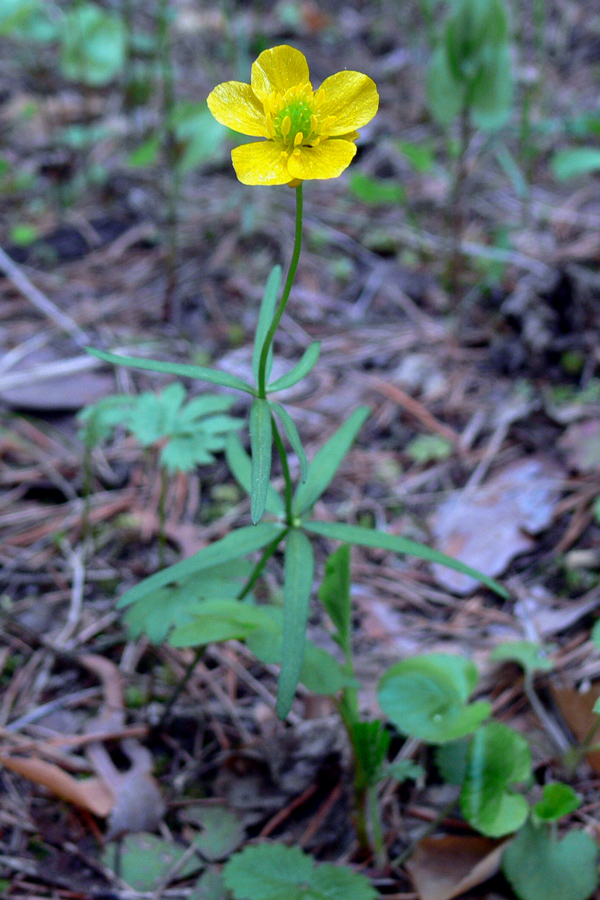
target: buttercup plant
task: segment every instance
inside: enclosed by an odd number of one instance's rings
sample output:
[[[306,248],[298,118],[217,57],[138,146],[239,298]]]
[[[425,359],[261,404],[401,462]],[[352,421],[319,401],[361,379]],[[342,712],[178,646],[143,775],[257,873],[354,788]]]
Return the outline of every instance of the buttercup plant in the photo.
[[[262,52],[252,67],[251,83],[227,82],[216,87],[208,97],[208,105],[217,120],[240,133],[261,139],[235,148],[231,156],[238,179],[247,185],[291,185],[296,191],[295,243],[287,277],[281,291],[281,269],[276,265],[269,276],[258,318],[253,351],[253,384],[217,369],[113,355],[97,350],[89,351],[105,361],[207,381],[247,393],[253,398],[249,417],[250,457],[237,437],[230,436],[227,457],[233,475],[250,496],[252,525],[241,527],[184,560],[158,572],[125,593],[118,605],[148,608],[151,598],[160,596],[162,621],[169,621],[169,585],[177,596],[177,645],[190,645],[189,635],[206,617],[206,604],[215,603],[222,591],[211,594],[211,574],[259,550],[262,554],[242,585],[236,584],[235,599],[241,614],[252,604],[252,589],[275,551],[284,548],[283,613],[281,631],[281,666],[276,709],[282,719],[289,713],[304,664],[306,629],[315,568],[312,541],[315,536],[412,555],[473,575],[503,596],[507,593],[493,581],[461,563],[412,540],[364,527],[312,519],[312,509],[329,485],[370,410],[359,407],[308,463],[297,428],[286,408],[270,399],[270,395],[294,385],[312,369],[319,356],[319,343],[313,343],[290,371],[271,382],[273,339],[288,302],[301,251],[304,181],[339,177],[356,154],[357,129],[367,124],[376,114],[379,100],[375,82],[361,73],[345,71],[327,78],[315,92],[310,81],[307,61],[300,51],[285,45]],[[279,458],[284,482],[283,497],[270,482],[273,446]],[[251,616],[235,616],[230,609],[227,614],[236,624],[227,633],[227,637],[244,636]],[[300,478],[295,487],[283,435],[300,463]],[[181,587],[192,593],[182,615]],[[199,645],[207,641],[204,627],[197,629]],[[261,521],[265,512],[270,513],[271,521]],[[188,631],[182,638],[181,627]]]

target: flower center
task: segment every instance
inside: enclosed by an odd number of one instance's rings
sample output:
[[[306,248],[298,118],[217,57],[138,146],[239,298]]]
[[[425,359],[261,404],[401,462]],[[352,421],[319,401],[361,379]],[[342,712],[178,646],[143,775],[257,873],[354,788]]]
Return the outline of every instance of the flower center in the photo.
[[[267,133],[268,138],[282,145],[282,153],[286,155],[294,151],[298,153],[300,145],[316,146],[329,137],[327,130],[334,120],[332,116],[322,119],[319,110],[324,98],[319,91],[313,92],[310,84],[301,84],[287,90],[284,94],[273,92],[264,102]]]

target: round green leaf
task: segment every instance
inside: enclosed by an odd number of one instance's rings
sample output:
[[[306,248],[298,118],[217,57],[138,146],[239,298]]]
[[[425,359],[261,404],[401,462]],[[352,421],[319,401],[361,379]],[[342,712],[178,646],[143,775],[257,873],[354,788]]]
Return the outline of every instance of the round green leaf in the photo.
[[[490,715],[489,703],[481,701],[468,705],[468,698],[475,686],[477,678],[477,670],[472,662],[462,657],[443,654],[425,654],[404,661],[392,667],[382,678],[379,685],[379,701],[382,709],[399,731],[427,742],[440,744],[452,741],[471,733]]]
[[[315,866],[312,858],[297,846],[290,847],[280,844],[262,844],[257,846],[248,846],[231,858],[224,868],[224,882],[236,900],[339,900],[344,897],[353,900],[374,900],[376,893],[367,879],[347,867],[328,864]]]
[[[527,781],[531,775],[531,755],[528,742],[518,733],[502,723],[493,722],[478,729],[471,741],[467,755],[467,769],[460,800],[462,812],[470,824],[489,837],[499,837],[518,830],[527,819],[529,808],[525,798],[511,790],[512,785]]]
[[[554,662],[548,658],[547,651],[548,649],[532,641],[507,641],[495,648],[490,655],[490,659],[497,662],[508,661],[516,662],[527,672],[549,672],[555,668]]]
[[[563,817],[568,815],[578,808],[581,802],[581,797],[568,785],[561,783],[552,783],[544,786],[542,800],[533,806],[533,813],[536,819],[547,822],[555,821]]]
[[[583,831],[572,831],[559,841],[553,839],[547,827],[534,825],[529,821],[506,849],[503,856],[503,871],[520,900],[587,900],[593,893],[598,883],[598,846],[591,836]]]

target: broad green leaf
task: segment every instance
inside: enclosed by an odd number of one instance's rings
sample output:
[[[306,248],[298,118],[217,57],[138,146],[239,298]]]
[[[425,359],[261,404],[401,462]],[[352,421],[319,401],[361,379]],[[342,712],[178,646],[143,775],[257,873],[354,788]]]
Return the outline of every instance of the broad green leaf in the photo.
[[[258,385],[260,357],[267,333],[273,319],[280,290],[282,273],[281,266],[277,265],[272,268],[267,281],[261,305],[256,329],[252,363],[255,380]],[[267,382],[271,372],[273,360],[272,344],[267,357],[267,363],[265,375]]]
[[[177,169],[184,174],[201,165],[222,158],[224,151],[224,143],[229,130],[214,119],[208,108],[205,101],[199,102],[184,100],[177,103],[170,118],[170,123],[178,145],[179,152],[177,162]]]
[[[440,745],[435,748],[435,763],[444,781],[448,784],[454,785],[462,787],[467,773],[467,762],[468,750],[471,739],[469,735],[454,741]]]
[[[146,392],[136,398],[131,410],[127,424],[129,429],[143,447],[147,447],[168,436],[174,432],[177,415],[185,399],[186,394],[185,389],[181,383],[175,381],[160,393]]]
[[[185,812],[184,818],[187,823],[199,826],[204,830],[194,841],[194,845],[200,853],[206,860],[215,861],[228,858],[243,842],[245,837],[245,827],[237,815],[224,805],[204,806],[189,807]]]
[[[267,386],[267,392],[271,393],[287,389],[295,385],[311,371],[318,359],[320,351],[321,342],[312,342],[304,353],[299,361],[289,372],[275,380]]]
[[[293,510],[296,515],[301,515],[310,510],[316,501],[327,488],[352,444],[355,438],[370,412],[369,407],[359,407],[349,418],[319,450],[310,464],[306,481],[298,485],[293,502]]]
[[[415,462],[424,464],[435,461],[446,459],[453,453],[453,446],[451,442],[442,436],[437,434],[422,434],[409,441],[404,449],[406,454]]]
[[[326,562],[323,580],[318,590],[318,594],[336,630],[335,637],[347,656],[351,653],[351,602],[350,589],[351,585],[350,572],[350,561],[351,551],[349,545],[344,544],[339,549],[329,556]]]
[[[432,562],[438,563],[468,575],[480,581],[497,594],[505,599],[509,599],[509,593],[498,582],[470,567],[440,552],[412,540],[372,529],[341,523],[328,523],[308,520],[303,522],[303,528],[307,531],[332,539],[362,546],[374,547],[398,553],[407,554]]]
[[[426,770],[420,765],[415,763],[411,760],[407,759],[403,759],[389,765],[382,770],[382,779],[390,777],[400,783],[409,780],[416,780],[426,777]]]
[[[427,73],[426,85],[427,89],[427,99],[430,110],[437,122],[443,126],[449,125],[458,115],[463,107],[466,91],[464,85],[454,79],[450,70],[444,49],[441,45],[433,53]]]
[[[514,88],[514,81],[512,75],[512,62],[509,44],[505,44],[497,49],[482,70],[471,91],[470,100],[474,122],[478,128],[491,131],[500,128],[507,120],[510,114]]]
[[[410,141],[397,141],[396,144],[398,148],[408,160],[416,172],[423,174],[427,173],[433,168],[435,161],[435,154],[433,144],[429,143],[418,143]]]
[[[126,39],[124,24],[120,17],[104,10],[95,3],[82,2],[64,14],[60,32],[62,46],[60,61],[62,73],[67,78],[94,86],[106,85],[120,73],[125,61]]]
[[[544,785],[542,799],[532,807],[532,813],[535,821],[553,822],[574,812],[581,804],[581,796],[574,791],[571,786],[557,782]]]
[[[528,822],[504,851],[502,868],[516,895],[522,900],[587,900],[594,892],[598,884],[598,845],[590,835],[583,831],[571,831],[561,841],[553,838],[547,826],[535,826],[532,822]]]
[[[314,556],[312,546],[305,534],[297,529],[291,529],[287,536],[284,560],[283,652],[282,664],[278,685],[277,710],[279,717],[283,719],[290,711],[297,685],[299,680],[303,662],[307,623],[314,571]]]
[[[357,687],[357,682],[345,672],[343,668],[331,654],[307,640],[300,677],[301,683],[313,693],[331,696],[348,687]],[[261,607],[268,612],[272,623],[268,630],[256,630],[246,638],[246,644],[256,657],[267,665],[281,664],[283,653],[283,609],[273,606]]]
[[[445,654],[424,654],[403,661],[390,668],[380,680],[378,690],[379,703],[383,711],[401,733],[432,743],[440,744],[456,740],[475,731],[490,714],[490,704],[482,700],[468,705],[468,698],[476,683],[477,673],[475,666],[467,658]]]
[[[531,775],[531,754],[527,740],[511,728],[499,722],[493,722],[478,729],[471,740],[467,755],[467,771],[460,800],[462,812],[469,823],[488,837],[500,837],[518,830],[527,819],[529,807],[525,798],[511,790],[513,785],[528,781]]]
[[[144,634],[156,645],[161,643],[173,627],[181,626],[191,621],[194,612],[208,599],[217,598],[227,600],[235,600],[242,588],[244,580],[248,578],[253,568],[249,561],[239,559],[228,562],[226,565],[213,567],[173,585],[168,585],[155,590],[128,606],[125,618],[129,633],[134,637]]]
[[[185,853],[185,848],[150,833],[126,834],[120,846],[119,860],[120,866],[120,877],[134,890],[144,892],[153,892]],[[198,857],[194,856],[177,871],[177,878],[186,878],[198,871],[204,866]],[[115,845],[109,843],[103,852],[103,863],[110,869],[114,868],[115,854]]]
[[[158,162],[161,149],[161,135],[155,134],[146,140],[132,151],[127,157],[127,164],[134,168],[143,168],[152,166]]]
[[[573,147],[557,152],[551,161],[551,169],[558,180],[567,180],[574,177],[591,174],[600,170],[600,148],[590,147]]]
[[[367,879],[361,874],[355,873],[348,867],[329,864],[315,865],[313,858],[297,846],[288,847],[282,844],[273,843],[248,846],[231,858],[224,868],[224,880],[227,887],[232,893],[235,900],[375,900],[377,894]]]
[[[188,364],[174,363],[123,356],[88,347],[85,351],[96,357],[110,363],[135,368],[197,379],[243,391],[255,396],[255,389],[238,377],[212,369]]]
[[[403,186],[398,180],[375,178],[363,172],[356,171],[351,174],[349,185],[350,191],[358,200],[370,205],[398,205],[405,201],[406,194]]]
[[[182,425],[192,425],[196,419],[228,411],[234,403],[234,398],[225,395],[203,394],[194,397],[186,403],[179,416],[179,423]]]
[[[117,426],[125,423],[129,416],[130,411],[136,400],[133,395],[110,395],[83,409],[77,416],[78,420],[83,423],[80,435],[86,446],[91,449],[110,437]]]
[[[260,521],[265,509],[270,478],[272,459],[272,449],[273,435],[270,404],[266,399],[255,398],[252,404],[250,415],[250,438],[252,467],[251,472],[251,517],[254,524]]]
[[[255,631],[268,629],[272,622],[263,607],[237,600],[216,599],[201,602],[191,611],[188,622],[175,628],[168,639],[169,645],[177,647],[197,646],[234,639],[243,640]]]
[[[154,574],[124,593],[117,604],[118,608],[123,608],[164,586],[184,579],[199,572],[237,559],[262,548],[271,543],[278,537],[284,535],[286,529],[279,523],[261,523],[255,526],[249,526],[238,529],[225,537],[202,549],[192,556]]]
[[[525,672],[533,673],[538,672],[551,672],[555,667],[555,663],[548,656],[548,650],[552,649],[531,641],[520,640],[505,642],[496,647],[490,655],[490,660],[498,662],[507,661],[515,662],[521,666]]]
[[[308,464],[305,452],[296,426],[286,409],[279,404],[275,403],[271,403],[272,408],[279,418],[282,424],[292,449],[298,458],[300,464],[302,481],[305,482],[307,478],[308,468]]]
[[[230,895],[225,886],[221,872],[216,868],[211,867],[204,870],[196,882],[191,892],[187,896],[187,900],[228,900]]]
[[[231,472],[242,488],[250,495],[251,491],[251,479],[252,463],[239,438],[236,434],[231,434],[228,439],[226,447],[226,459]],[[277,516],[285,516],[285,507],[283,501],[273,486],[269,484],[266,499],[266,510]]]

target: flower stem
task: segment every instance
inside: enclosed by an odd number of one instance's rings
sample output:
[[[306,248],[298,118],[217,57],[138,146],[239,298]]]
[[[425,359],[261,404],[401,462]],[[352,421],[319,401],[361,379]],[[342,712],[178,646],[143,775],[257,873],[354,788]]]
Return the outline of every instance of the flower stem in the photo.
[[[300,255],[302,238],[303,206],[302,181],[296,188],[296,204],[295,237],[293,253],[283,291],[262,347],[259,363],[258,386],[259,397],[266,400],[266,369],[269,350],[276,331],[286,307],[297,268]]]
[[[243,600],[252,589],[259,577],[268,561],[287,534],[287,530],[280,535],[266,547],[263,551],[261,558],[255,566],[244,586],[237,595],[236,600]]]

